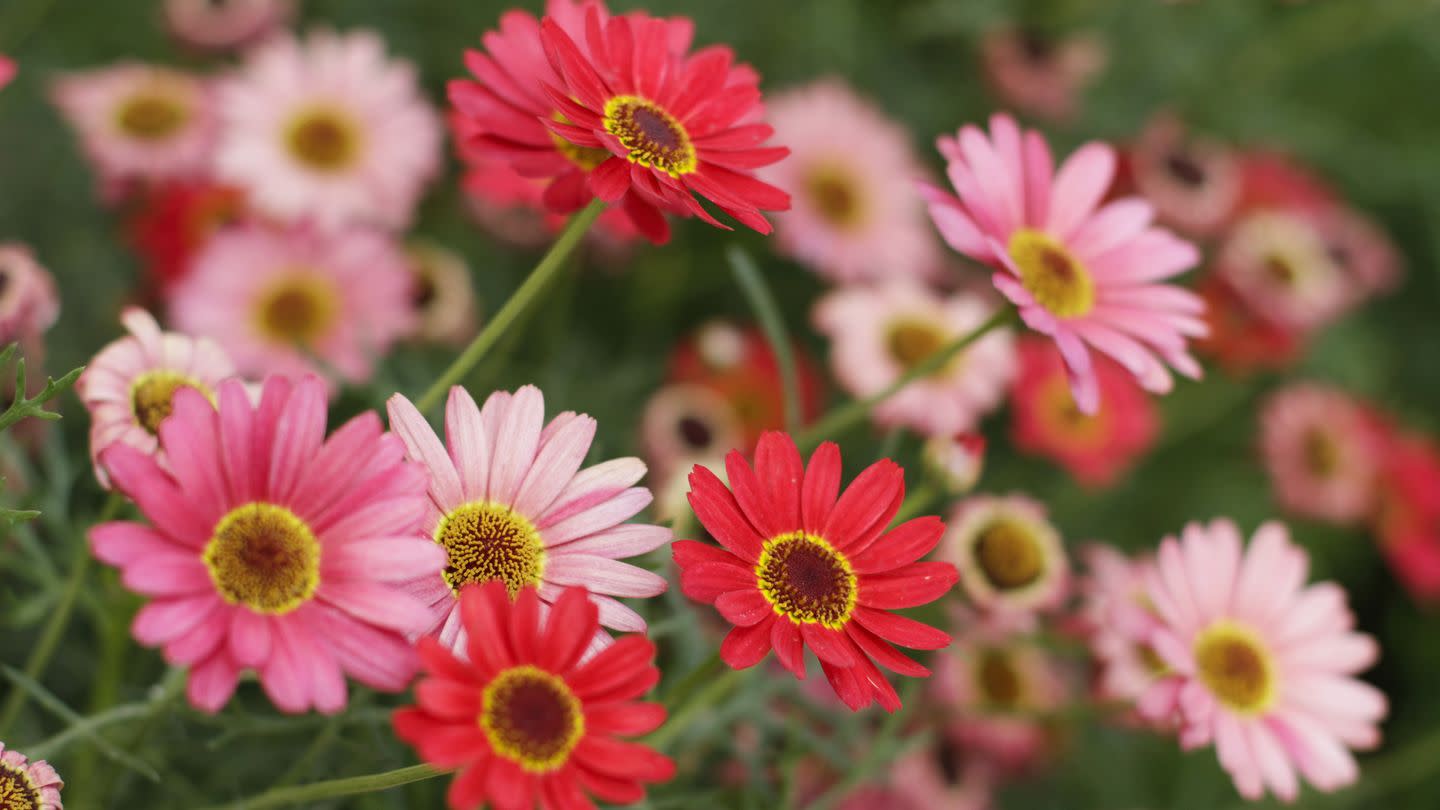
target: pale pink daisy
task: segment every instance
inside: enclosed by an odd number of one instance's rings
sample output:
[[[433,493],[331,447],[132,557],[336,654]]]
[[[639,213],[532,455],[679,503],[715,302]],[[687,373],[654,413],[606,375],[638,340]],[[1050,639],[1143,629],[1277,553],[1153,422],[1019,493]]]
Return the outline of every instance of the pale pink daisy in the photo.
[[[412,336],[420,341],[456,346],[464,345],[475,335],[478,325],[478,304],[473,287],[471,270],[463,256],[453,250],[431,242],[416,240],[407,245],[405,251],[413,277],[413,291],[412,300],[417,316],[416,332]]]
[[[241,373],[258,375],[272,372],[294,374],[333,369],[343,380],[364,381],[371,375],[377,357],[415,328],[416,318],[411,302],[415,285],[404,254],[389,235],[365,229],[320,230],[309,228],[287,229],[248,226],[219,232],[196,258],[191,274],[173,289],[169,308],[179,331],[213,338],[229,353]]]
[[[98,480],[108,488],[109,480],[99,462],[101,453],[114,443],[124,443],[152,456],[159,451],[159,427],[172,412],[174,393],[183,388],[194,388],[213,403],[220,382],[235,375],[235,369],[226,353],[211,340],[162,331],[150,313],[132,306],[122,313],[121,320],[129,334],[112,342],[97,353],[75,384],[76,392],[91,416],[90,449]]]
[[[1395,246],[1386,233],[1372,220],[1360,212],[1346,207],[1336,207],[1319,215],[1319,226],[1331,257],[1354,282],[1362,296],[1389,292],[1397,286],[1402,275],[1401,259]]]
[[[998,781],[995,767],[985,759],[983,752],[966,746],[966,730],[952,723],[941,727],[935,732],[933,742],[915,748],[896,759],[889,769],[889,782],[893,790],[919,810],[942,808],[946,810],[990,810],[994,806],[992,798]],[[868,805],[863,810],[874,810],[875,805]]]
[[[960,582],[967,596],[981,611],[1020,617],[1057,606],[1067,594],[1070,580],[1070,568],[1059,532],[1047,518],[1044,505],[1020,493],[1004,496],[976,495],[963,500],[953,511],[940,547],[940,558],[957,565],[961,575]]]
[[[733,449],[745,449],[745,433],[734,406],[721,394],[706,386],[696,384],[680,383],[663,387],[650,397],[641,416],[640,441],[643,454],[651,470],[657,478],[667,481],[676,470],[687,474],[700,459],[720,458]]]
[[[1162,624],[1151,634],[1152,645],[1173,674],[1157,682],[1141,697],[1140,708],[1150,716],[1178,718],[1182,745],[1189,749],[1214,742],[1220,762],[1244,797],[1255,801],[1268,791],[1289,802],[1298,797],[1300,777],[1326,793],[1354,783],[1360,774],[1350,749],[1370,749],[1381,741],[1378,725],[1388,711],[1384,693],[1353,676],[1374,664],[1380,650],[1372,637],[1356,632],[1344,590],[1331,581],[1307,586],[1308,557],[1280,523],[1266,523],[1257,530],[1247,550],[1237,526],[1228,520],[1189,524],[1180,537],[1163,540],[1146,590]]]
[[[137,615],[131,631],[143,645],[162,648],[169,664],[190,667],[187,691],[192,705],[215,713],[231,698],[241,671],[255,670],[267,695],[284,712],[339,712],[347,702],[345,674],[372,687],[393,692],[406,687],[418,664],[405,636],[423,631],[429,612],[400,583],[438,571],[445,563],[444,554],[419,533],[426,502],[424,470],[406,461],[402,442],[386,433],[373,411],[357,416],[326,439],[326,392],[323,382],[310,375],[297,382],[273,375],[265,380],[257,406],[237,379],[220,384],[217,409],[200,392],[186,388],[175,393],[172,415],[160,427],[159,439],[169,470],[152,456],[121,442],[100,455],[117,489],[133,499],[151,523],[114,522],[97,525],[89,534],[96,557],[121,569],[121,583],[151,600]]]
[[[894,281],[880,286],[852,285],[831,292],[817,303],[814,313],[815,326],[831,339],[831,367],[842,386],[851,394],[860,398],[880,392],[940,349],[974,331],[993,315],[993,306],[977,295],[964,293],[944,297],[912,282]],[[880,425],[909,427],[928,435],[945,435],[973,429],[982,417],[1001,405],[1017,364],[1010,330],[993,330],[937,371],[908,385],[873,409],[873,417]]]
[[[1155,207],[1157,219],[1185,233],[1203,236],[1213,234],[1230,220],[1240,200],[1243,182],[1241,163],[1231,149],[1218,142],[1188,133],[1184,123],[1175,114],[1163,113],[1151,120],[1127,155],[1130,178],[1137,192]]]
[[[181,43],[197,50],[219,52],[242,48],[262,39],[289,21],[294,16],[295,0],[164,0],[163,13],[166,26],[170,34]]]
[[[249,202],[259,211],[284,220],[310,218],[326,228],[359,222],[398,230],[408,225],[424,188],[440,167],[440,117],[422,95],[412,64],[386,57],[384,42],[372,31],[344,35],[322,31],[311,34],[303,43],[288,34],[276,37],[251,52],[242,70],[220,88],[219,107],[225,127],[217,155],[219,177],[246,190]]]
[[[1152,392],[1167,393],[1174,384],[1167,364],[1185,375],[1198,378],[1202,368],[1187,351],[1187,338],[1206,334],[1202,300],[1193,293],[1162,282],[1195,265],[1200,256],[1195,246],[1152,224],[1153,208],[1140,198],[1125,198],[1102,204],[1115,174],[1116,154],[1110,146],[1093,142],[1083,146],[1055,172],[1050,149],[1038,131],[1022,131],[1009,115],[994,115],[989,136],[975,126],[964,126],[955,137],[940,137],[938,147],[949,162],[947,173],[960,197],[930,186],[922,187],[938,230],[954,250],[995,267],[994,285],[1019,308],[1022,319],[1033,329],[1054,339],[1066,362],[1078,408],[1088,414],[1099,408],[1099,391],[1090,350],[1110,355]]]
[[[53,276],[39,264],[30,248],[19,243],[0,243],[0,345],[21,341],[38,343],[38,338],[54,324],[58,317],[60,304],[57,288]]]
[[[1082,550],[1089,571],[1080,588],[1084,598],[1081,611],[1089,633],[1088,642],[1100,667],[1097,690],[1101,699],[1134,702],[1167,671],[1165,664],[1149,645],[1148,637],[1159,622],[1146,594],[1146,579],[1153,567],[1153,559],[1143,556],[1132,559],[1110,546],[1093,545]]]
[[[1232,226],[1216,252],[1215,263],[1217,275],[1227,281],[1251,309],[1291,329],[1312,330],[1335,320],[1359,295],[1359,285],[1336,261],[1314,219],[1300,212],[1265,209],[1248,215]]]
[[[1103,42],[1088,34],[1076,34],[1062,38],[1020,28],[1003,28],[987,32],[981,42],[982,65],[987,80],[1004,104],[1036,117],[1055,121],[1068,120],[1076,114],[1086,88],[1104,68],[1107,61],[1107,52]]]
[[[651,491],[634,485],[647,471],[638,458],[619,458],[581,469],[594,437],[597,422],[587,415],[564,411],[545,424],[544,396],[534,385],[489,395],[482,410],[462,387],[452,387],[446,409],[446,445],[406,397],[396,394],[387,403],[392,430],[403,439],[410,456],[429,470],[429,499],[421,528],[449,557],[443,571],[416,578],[408,587],[431,608],[426,629],[453,650],[465,648],[458,596],[464,584],[503,580],[513,597],[523,587],[536,586],[543,603],[552,605],[566,586],[584,586],[598,608],[601,625],[623,632],[641,632],[647,627],[641,615],[612,597],[652,597],[667,589],[664,578],[619,559],[647,553],[671,542],[671,530],[659,526],[622,523],[651,504]]]
[[[1368,517],[1377,503],[1377,483],[1385,453],[1382,437],[1373,418],[1359,401],[1342,391],[1320,384],[1304,383],[1290,385],[1269,396],[1260,413],[1260,444],[1264,461],[1280,504],[1294,515],[1340,524],[1354,524]]]
[[[837,282],[932,276],[938,265],[938,251],[914,182],[926,175],[912,149],[907,130],[839,79],[826,79],[775,96],[767,105],[768,120],[775,130],[775,138],[792,149],[789,158],[758,171],[757,176],[791,194],[792,209],[775,214],[776,236],[780,251]]]
[[[60,793],[64,783],[53,767],[43,760],[30,761],[27,757],[12,748],[7,750],[4,743],[0,741],[0,807],[4,810],[64,810]]]

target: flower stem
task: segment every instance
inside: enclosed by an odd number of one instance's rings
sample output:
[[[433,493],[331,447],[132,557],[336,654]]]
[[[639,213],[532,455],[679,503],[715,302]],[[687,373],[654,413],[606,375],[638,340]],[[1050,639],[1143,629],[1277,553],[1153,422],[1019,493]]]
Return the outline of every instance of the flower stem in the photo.
[[[323,800],[375,792],[437,777],[446,773],[427,764],[421,764],[379,773],[317,782],[299,786],[274,789],[251,798],[211,807],[205,810],[258,810],[317,802]]]
[[[664,725],[643,740],[647,745],[662,750],[676,737],[687,729],[696,718],[724,698],[736,686],[743,672],[724,665],[717,653],[694,670],[667,695],[666,703],[671,715]]]
[[[772,349],[781,377],[785,423],[787,430],[797,430],[802,418],[800,396],[796,365],[791,343],[780,310],[762,274],[749,254],[733,243],[727,247],[726,256],[735,277],[747,298]]]
[[[567,264],[566,260],[605,207],[598,198],[572,217],[558,238],[518,289],[455,360],[417,400],[416,407],[422,412],[428,411],[440,403],[450,387],[460,382],[531,305],[548,284]]]
[[[910,369],[885,388],[871,396],[851,402],[831,411],[796,437],[801,450],[812,449],[823,441],[848,429],[865,420],[873,408],[897,393],[910,384],[939,370],[955,356],[994,330],[1014,322],[1016,314],[1014,309],[1008,306],[999,310],[976,329],[941,348]]]

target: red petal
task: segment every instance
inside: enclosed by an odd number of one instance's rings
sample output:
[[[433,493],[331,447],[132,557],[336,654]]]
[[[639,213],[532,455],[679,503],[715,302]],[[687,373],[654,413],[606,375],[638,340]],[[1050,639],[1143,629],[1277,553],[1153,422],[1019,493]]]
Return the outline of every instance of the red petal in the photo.
[[[630,188],[630,176],[628,160],[618,157],[610,157],[589,173],[590,190],[595,196],[608,203],[613,203],[621,199]]]
[[[914,677],[927,677],[931,674],[930,670],[900,653],[884,641],[858,624],[853,624],[848,627],[846,632],[863,653],[868,655],[881,665],[899,674]]]
[[[540,650],[539,662],[542,667],[553,672],[566,672],[578,662],[598,631],[598,608],[583,588],[567,588],[555,602],[546,620],[545,638]]]
[[[802,527],[800,496],[805,469],[797,447],[789,434],[767,430],[759,439],[755,453],[756,470],[781,523],[792,529],[798,529]]]
[[[763,540],[743,514],[733,494],[715,474],[705,467],[696,466],[689,477],[691,491],[687,497],[698,519],[708,532],[727,549],[745,561],[752,564],[758,561],[763,545]]]
[[[626,702],[586,707],[585,714],[587,732],[595,734],[609,734],[631,736],[650,733],[663,724],[667,715],[664,706],[658,703],[634,703]]]
[[[821,661],[838,667],[847,668],[855,665],[857,657],[854,648],[843,633],[814,623],[805,623],[800,625],[801,636],[805,642],[816,654]]]
[[[729,591],[718,596],[713,604],[726,620],[737,626],[747,627],[755,624],[770,616],[774,616],[774,611],[767,599],[752,585],[746,589]]]
[[[822,534],[832,544],[844,553],[857,555],[889,524],[903,499],[904,491],[903,470],[892,461],[883,459],[869,466],[843,492],[829,516]]]
[[[949,645],[952,639],[947,633],[908,618],[894,614],[857,605],[852,617],[867,629],[890,642],[911,649],[940,649]]]
[[[700,602],[715,603],[718,597],[729,592],[748,590],[752,591],[756,586],[756,577],[753,571],[731,563],[700,563],[681,571],[681,590],[687,596]]]
[[[923,516],[906,522],[885,534],[862,553],[856,555],[849,560],[856,574],[870,574],[884,572],[911,563],[933,550],[943,536],[945,529],[943,521],[934,516]]]
[[[802,508],[802,524],[806,533],[821,534],[838,495],[842,471],[840,450],[834,442],[824,442],[813,452],[806,470],[802,490],[801,504]]]
[[[771,643],[781,663],[801,680],[806,678],[806,664],[803,644],[799,627],[790,621],[782,621],[777,619],[772,626]]]
[[[755,527],[761,537],[769,538],[794,530],[798,525],[787,525],[771,502],[754,471],[738,451],[731,451],[725,458],[728,479],[736,500],[751,525]]]
[[[951,589],[959,579],[958,571],[954,565],[946,562],[918,562],[896,570],[888,575],[860,577],[859,604],[874,608],[893,609],[908,608],[930,603],[941,597]]]
[[[723,640],[720,651],[721,658],[734,669],[743,669],[753,666],[761,661],[771,649],[770,638],[773,615],[752,626],[733,628]]]

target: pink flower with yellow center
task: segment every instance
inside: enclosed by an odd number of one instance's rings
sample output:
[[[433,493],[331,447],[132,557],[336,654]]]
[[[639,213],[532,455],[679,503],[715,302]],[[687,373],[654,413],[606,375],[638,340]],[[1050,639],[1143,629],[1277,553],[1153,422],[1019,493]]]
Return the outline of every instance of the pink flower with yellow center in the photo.
[[[1130,558],[1109,546],[1093,545],[1082,550],[1089,573],[1080,586],[1084,600],[1081,610],[1089,632],[1089,644],[1099,664],[1098,691],[1102,699],[1134,702],[1160,678],[1168,674],[1168,667],[1149,644],[1149,636],[1159,623],[1159,618],[1150,604],[1146,589],[1146,578],[1154,566],[1153,559],[1146,557]]]
[[[21,341],[39,346],[38,338],[52,326],[59,317],[60,305],[58,290],[53,277],[37,260],[29,247],[18,243],[0,243],[0,345]],[[32,355],[32,362],[39,359]]]
[[[1377,502],[1377,482],[1386,452],[1374,419],[1362,404],[1341,390],[1318,384],[1302,383],[1288,386],[1271,395],[1262,407],[1260,444],[1265,464],[1282,507],[1296,515],[1341,524],[1356,524],[1370,515]]]
[[[1004,496],[974,495],[960,502],[951,514],[949,526],[941,546],[941,557],[959,568],[962,587],[973,604],[982,612],[1013,615],[1017,621],[1038,611],[1057,607],[1067,594],[1070,581],[1070,568],[1059,532],[1047,518],[1045,506],[1021,493]]]
[[[1360,296],[1358,284],[1336,260],[1314,219],[1301,213],[1276,209],[1257,211],[1242,218],[1231,227],[1216,252],[1215,271],[1254,310],[1292,330],[1310,331],[1332,322]]]
[[[64,810],[60,794],[64,783],[53,767],[43,760],[30,761],[27,757],[12,748],[7,750],[4,743],[0,741],[0,810]]]

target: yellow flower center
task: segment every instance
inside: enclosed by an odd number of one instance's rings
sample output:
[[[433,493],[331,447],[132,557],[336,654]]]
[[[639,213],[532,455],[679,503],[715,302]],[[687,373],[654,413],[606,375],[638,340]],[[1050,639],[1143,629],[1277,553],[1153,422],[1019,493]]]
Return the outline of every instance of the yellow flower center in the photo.
[[[1004,649],[991,648],[983,650],[979,655],[975,668],[976,687],[985,706],[1006,710],[1013,710],[1021,705],[1024,694],[1024,680],[1013,656]]]
[[[550,137],[556,148],[560,153],[578,167],[587,172],[593,170],[610,157],[611,153],[604,148],[580,146],[569,141],[554,132],[550,132]],[[574,124],[558,110],[551,113],[552,120],[564,124]]]
[[[0,761],[0,810],[40,810],[42,798],[40,790],[25,769]]]
[[[1200,680],[1219,701],[1237,713],[1248,715],[1261,713],[1271,706],[1277,693],[1277,678],[1272,659],[1258,635],[1248,628],[1223,620],[1211,626],[1197,637],[1193,650]]]
[[[632,162],[664,172],[675,178],[693,172],[699,167],[697,153],[684,126],[674,116],[652,101],[635,95],[621,95],[611,98],[605,105],[603,123],[605,130],[615,136],[628,151],[627,159]]]
[[[1094,282],[1087,269],[1057,240],[1038,230],[1023,228],[1016,231],[1009,241],[1008,250],[1011,259],[1020,271],[1022,284],[1040,306],[1058,318],[1069,318],[1083,316],[1093,308],[1095,299]]]
[[[1306,469],[1316,477],[1322,479],[1331,478],[1338,472],[1341,465],[1341,454],[1340,449],[1333,437],[1322,428],[1316,427],[1305,432],[1301,442],[1301,450]]]
[[[261,332],[276,342],[297,345],[308,345],[324,334],[337,318],[339,306],[339,292],[334,282],[298,267],[292,274],[281,276],[259,299],[257,318]]]
[[[914,317],[902,317],[889,325],[886,334],[886,348],[891,358],[903,372],[909,372],[940,350],[950,341],[951,335],[935,323]],[[943,374],[946,368],[935,371],[936,376]]]
[[[541,774],[551,772],[563,766],[585,733],[585,720],[581,703],[565,682],[555,675],[530,665],[521,665],[500,672],[483,690],[481,712],[478,721],[494,751],[515,763],[528,773]]]
[[[167,369],[160,369],[141,374],[130,387],[132,409],[136,422],[152,435],[157,435],[160,425],[172,413],[174,393],[181,388],[188,387],[197,390],[214,404],[214,393],[206,386],[195,378]]]
[[[760,558],[754,569],[759,589],[777,614],[799,624],[818,624],[838,630],[848,622],[857,600],[859,584],[847,558],[821,537],[798,532],[771,538],[764,544]]]
[[[363,134],[361,127],[349,113],[341,109],[325,106],[315,106],[307,109],[294,116],[286,130],[286,143],[292,156],[309,169],[328,173],[339,172],[352,167],[362,152]]]
[[[166,140],[182,129],[190,121],[191,110],[173,95],[156,90],[144,90],[129,97],[119,106],[115,113],[116,124],[121,132],[132,139],[153,142]]]
[[[448,563],[441,576],[456,593],[467,583],[483,583],[497,579],[503,581],[512,597],[525,587],[540,584],[546,561],[543,541],[537,529],[527,518],[504,505],[488,502],[473,502],[462,505],[444,516],[436,530],[434,540],[447,550]]]
[[[1092,447],[1104,442],[1106,435],[1103,412],[1092,415],[1081,412],[1076,405],[1068,382],[1062,374],[1057,374],[1047,381],[1040,392],[1040,414],[1043,422],[1053,434],[1071,445]]]
[[[255,501],[234,509],[219,521],[203,553],[202,558],[219,593],[228,603],[245,605],[255,612],[276,615],[288,613],[310,599],[318,586],[321,550],[319,543],[308,525],[286,507]]]
[[[832,165],[818,165],[807,173],[804,182],[804,191],[812,206],[824,222],[837,229],[842,230],[856,227],[863,219],[865,201],[853,175],[840,166]]]
[[[1134,653],[1148,674],[1157,678],[1162,677],[1169,674],[1170,670],[1169,666],[1150,644],[1139,643],[1134,646]]]
[[[992,521],[979,532],[975,543],[974,558],[980,572],[991,586],[1000,591],[1021,589],[1034,583],[1043,575],[1046,565],[1046,553],[1035,533],[1028,527],[1016,521],[1002,517]]]

